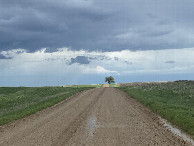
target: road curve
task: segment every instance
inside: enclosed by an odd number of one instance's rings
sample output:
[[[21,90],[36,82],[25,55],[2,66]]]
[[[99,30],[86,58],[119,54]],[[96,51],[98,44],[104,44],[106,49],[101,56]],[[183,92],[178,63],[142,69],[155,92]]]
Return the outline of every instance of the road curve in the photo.
[[[129,146],[162,145],[177,145],[175,146],[191,145],[175,135],[165,128],[158,117],[133,99],[128,97],[120,90],[112,88],[96,88],[79,93],[56,105],[26,118],[19,120],[7,125],[0,127],[0,146],[8,146],[12,145],[17,146],[32,146],[36,145],[47,146],[120,146]]]

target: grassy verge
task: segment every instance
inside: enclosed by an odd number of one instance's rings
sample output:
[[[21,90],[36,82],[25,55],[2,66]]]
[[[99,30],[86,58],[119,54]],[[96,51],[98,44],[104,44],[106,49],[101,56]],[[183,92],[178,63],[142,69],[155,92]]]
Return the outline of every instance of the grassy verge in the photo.
[[[37,112],[45,108],[53,105],[59,102],[72,95],[81,91],[93,88],[94,87],[90,87],[86,86],[88,87],[81,87],[77,88],[71,87],[0,87],[0,125],[2,125],[10,122],[14,120],[22,118],[29,115]]]
[[[124,87],[120,87],[118,88],[125,92],[130,96],[143,104],[162,117],[166,119],[173,124],[177,126],[184,131],[194,137],[194,82],[168,82],[170,83],[154,84],[150,84],[132,85]]]

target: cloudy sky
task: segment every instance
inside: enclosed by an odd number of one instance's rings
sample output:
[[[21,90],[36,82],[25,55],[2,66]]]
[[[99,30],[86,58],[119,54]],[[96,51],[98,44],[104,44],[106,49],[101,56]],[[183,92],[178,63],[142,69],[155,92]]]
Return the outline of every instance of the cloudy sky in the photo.
[[[161,81],[187,79],[194,79],[194,0],[188,0],[110,0],[35,0],[31,1],[21,0],[0,0],[0,86],[34,86],[78,84],[93,84],[104,83],[104,77],[111,75],[115,78],[116,82],[156,81]]]

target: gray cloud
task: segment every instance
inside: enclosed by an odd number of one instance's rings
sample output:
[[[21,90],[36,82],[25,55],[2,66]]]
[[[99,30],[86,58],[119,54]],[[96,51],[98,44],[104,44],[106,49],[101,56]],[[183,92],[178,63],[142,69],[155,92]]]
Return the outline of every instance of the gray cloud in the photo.
[[[156,2],[155,0],[131,0],[133,1],[124,0],[120,1],[112,0],[103,1],[105,0],[68,0],[64,1],[58,0],[54,1],[48,0],[35,0],[31,1],[21,0],[8,0],[4,1],[0,1],[0,50],[7,50],[17,48],[23,48],[31,52],[35,51],[41,48],[48,47],[47,51],[51,52],[60,47],[69,47],[73,50],[85,49],[91,51],[95,50],[112,51],[127,49],[135,51],[137,50],[185,48],[194,46],[193,37],[194,30],[193,26],[194,0],[189,0],[185,1],[179,0],[174,1],[162,0]]]
[[[23,62],[34,63],[38,63],[43,61],[25,61]]]
[[[128,61],[124,61],[126,64],[130,65],[134,64],[132,62]]]
[[[0,54],[0,59],[13,59],[11,57],[7,57],[2,54]]]
[[[49,58],[45,59],[45,61],[55,61],[57,59],[52,58]]]
[[[111,58],[104,55],[100,55],[96,57],[89,57],[89,60],[111,60]]]
[[[143,33],[143,36],[150,37],[157,37],[165,35],[167,35],[173,32],[173,30],[151,30],[148,32]]]
[[[167,61],[164,63],[174,64],[176,62],[174,61]]]
[[[71,58],[71,62],[70,60],[69,65],[70,65],[74,63],[83,64],[88,64],[91,62],[87,59],[89,58],[85,56],[78,56],[75,58]]]
[[[0,59],[7,59],[4,55],[0,54]]]
[[[119,58],[118,57],[114,57],[114,60],[119,60]]]

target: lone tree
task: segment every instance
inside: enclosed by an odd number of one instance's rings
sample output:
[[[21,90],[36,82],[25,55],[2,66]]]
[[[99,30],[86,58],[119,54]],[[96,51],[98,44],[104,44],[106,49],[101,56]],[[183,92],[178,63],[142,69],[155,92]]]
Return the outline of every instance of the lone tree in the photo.
[[[107,77],[105,77],[105,82],[106,82],[110,83],[108,84],[115,83],[114,78],[111,76]]]

